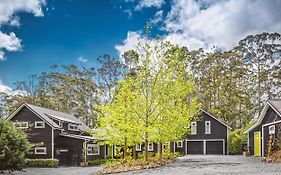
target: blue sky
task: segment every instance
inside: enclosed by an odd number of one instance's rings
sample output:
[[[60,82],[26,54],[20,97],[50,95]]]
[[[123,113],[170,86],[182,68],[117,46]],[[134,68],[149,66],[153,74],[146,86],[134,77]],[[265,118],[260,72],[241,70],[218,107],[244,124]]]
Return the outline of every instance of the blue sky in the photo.
[[[254,34],[262,32],[281,32],[281,24],[280,17],[281,1],[275,0],[250,0],[246,2],[242,0],[168,0],[77,0],[0,0],[0,91],[11,91],[14,82],[27,79],[28,75],[51,71],[49,67],[53,65],[67,65],[72,64],[88,66],[94,65],[97,57],[105,53],[117,58],[126,50],[133,49],[135,45],[143,36],[143,29],[147,21],[151,21],[153,29],[153,34],[160,34],[163,39],[168,40],[176,44],[184,45],[192,49],[203,48],[207,49],[215,45],[220,48],[227,49],[231,48],[243,37],[249,34]]]

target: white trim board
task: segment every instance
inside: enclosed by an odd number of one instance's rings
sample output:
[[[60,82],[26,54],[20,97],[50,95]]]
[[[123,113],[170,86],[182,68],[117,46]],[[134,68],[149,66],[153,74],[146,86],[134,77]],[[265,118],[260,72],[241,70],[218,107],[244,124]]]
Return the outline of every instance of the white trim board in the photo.
[[[55,129],[56,128],[51,125],[53,124],[51,124],[40,115],[32,109],[27,105],[25,104],[23,104],[19,107],[7,118],[5,120],[9,121],[24,107],[28,108],[30,111],[31,111],[38,117],[42,120],[46,122],[51,128]]]
[[[266,111],[267,113],[269,107],[270,107],[275,111],[277,115],[281,118],[281,115],[279,111],[277,110],[276,109],[270,102],[271,101],[267,101],[267,102],[262,111],[256,123],[246,131],[244,132],[247,133],[251,131],[255,128],[261,124],[266,114]]]
[[[205,113],[217,121],[225,126],[231,130],[232,128],[218,119],[211,114],[206,111],[202,109],[198,110],[201,111]]]

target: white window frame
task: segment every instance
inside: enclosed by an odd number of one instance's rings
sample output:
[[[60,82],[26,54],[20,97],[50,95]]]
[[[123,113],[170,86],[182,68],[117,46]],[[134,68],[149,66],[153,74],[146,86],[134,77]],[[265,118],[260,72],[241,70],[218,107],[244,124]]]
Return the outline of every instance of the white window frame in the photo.
[[[177,141],[177,147],[182,148],[183,146],[183,141],[181,140],[179,141]]]
[[[97,144],[87,144],[87,155],[100,155],[100,146]],[[96,147],[98,148],[98,152],[97,153],[93,153],[93,148]],[[92,153],[89,153],[90,150]]]
[[[43,121],[35,121],[35,128],[45,128],[45,122]],[[44,124],[42,126],[38,126],[36,125],[40,123],[40,124]]]
[[[153,142],[152,142],[148,144],[148,151],[153,151],[154,150],[154,146]],[[153,148],[150,148],[150,144],[152,147]]]
[[[25,129],[29,128],[28,127],[28,122],[14,122],[13,124],[14,128]],[[21,125],[18,127],[16,127],[16,123],[17,124]],[[22,125],[24,124],[27,125],[23,127]]]
[[[136,151],[142,151],[142,144],[136,144]]]
[[[197,133],[197,122],[191,122],[191,135],[196,135]],[[193,127],[194,127],[194,128],[193,129]]]
[[[68,130],[71,131],[79,131],[78,125],[74,124],[68,123]],[[73,126],[77,128],[78,129],[73,129],[70,127],[74,127]]]
[[[45,147],[35,147],[34,152],[34,154],[42,155],[46,155],[47,153],[47,148]],[[43,152],[36,152],[41,149],[45,151]]]
[[[205,134],[211,134],[211,121],[205,121]]]

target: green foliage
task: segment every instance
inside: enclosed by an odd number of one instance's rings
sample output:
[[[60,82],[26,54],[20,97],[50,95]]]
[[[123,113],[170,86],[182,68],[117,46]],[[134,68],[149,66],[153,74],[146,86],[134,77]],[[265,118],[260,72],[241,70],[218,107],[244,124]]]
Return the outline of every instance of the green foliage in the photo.
[[[99,159],[95,160],[91,160],[87,162],[88,166],[92,166],[105,164],[108,160],[109,159]]]
[[[229,150],[230,154],[241,154],[242,152],[242,139],[241,135],[237,134],[237,132],[230,132],[229,139]]]
[[[24,160],[30,148],[30,145],[27,139],[26,135],[23,131],[15,129],[11,123],[7,122],[0,118],[0,170],[7,169],[21,169],[24,165]]]
[[[147,40],[145,44],[139,44],[137,49],[126,54],[126,58],[138,58],[130,62],[129,68],[134,69],[136,73],[127,75],[124,80],[119,82],[118,86],[115,90],[114,98],[112,102],[99,107],[101,114],[98,118],[99,126],[94,135],[105,139],[107,144],[124,146],[124,151],[129,146],[135,146],[136,143],[141,143],[144,139],[145,147],[145,158],[147,162],[148,153],[147,148],[149,142],[163,143],[168,142],[182,138],[187,132],[187,127],[193,118],[193,114],[197,111],[199,104],[195,96],[191,77],[187,74],[187,61],[189,58],[185,53],[184,49],[166,42],[162,42],[158,39],[154,43]]]
[[[27,167],[33,167],[48,168],[57,168],[59,164],[59,160],[55,159],[26,159],[25,162]]]

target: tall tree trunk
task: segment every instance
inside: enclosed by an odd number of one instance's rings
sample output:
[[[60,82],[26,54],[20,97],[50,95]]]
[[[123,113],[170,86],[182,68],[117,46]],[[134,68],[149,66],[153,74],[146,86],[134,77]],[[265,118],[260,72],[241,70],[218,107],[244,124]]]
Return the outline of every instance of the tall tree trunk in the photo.
[[[148,163],[148,133],[146,130],[145,135],[145,162]]]
[[[128,157],[127,156],[127,147],[128,149],[127,142],[127,137],[125,137],[125,141],[124,148],[123,153],[124,151],[124,158]]]
[[[159,158],[161,161],[163,153],[162,146],[164,144],[160,143],[159,142],[160,147],[159,148],[159,154],[160,154]]]
[[[133,150],[132,148],[133,154],[133,159],[137,160],[135,159],[137,159],[136,156],[136,146],[133,146]]]

